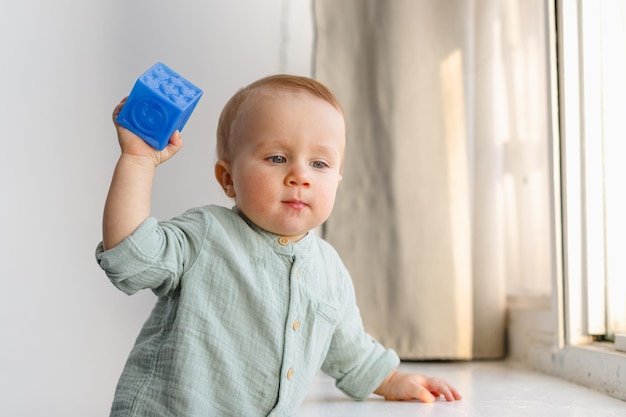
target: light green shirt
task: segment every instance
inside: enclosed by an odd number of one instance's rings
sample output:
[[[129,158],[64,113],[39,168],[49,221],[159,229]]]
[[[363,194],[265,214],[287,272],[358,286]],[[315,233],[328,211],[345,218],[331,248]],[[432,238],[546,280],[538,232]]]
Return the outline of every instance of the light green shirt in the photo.
[[[117,387],[111,416],[283,416],[292,414],[302,401],[310,383],[319,369],[336,379],[338,387],[348,395],[358,399],[367,397],[400,362],[395,352],[384,348],[364,331],[349,274],[334,249],[311,231],[297,243],[281,242],[278,236],[265,231],[248,221],[238,211],[215,206],[208,206],[190,210],[177,218],[164,222],[149,218],[128,238],[112,249],[103,252],[101,243],[96,252],[97,260],[115,286],[127,294],[149,287],[159,298],[143,327],[131,352]]]

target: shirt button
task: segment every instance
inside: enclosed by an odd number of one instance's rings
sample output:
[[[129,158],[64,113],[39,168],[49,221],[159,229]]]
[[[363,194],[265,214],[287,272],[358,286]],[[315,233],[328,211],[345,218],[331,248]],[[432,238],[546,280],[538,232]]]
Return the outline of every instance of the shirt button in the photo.
[[[297,279],[298,278],[299,278],[301,274],[300,271],[300,269],[296,269],[295,274]]]
[[[283,246],[285,246],[289,244],[289,240],[285,237],[282,237],[282,236],[278,238],[278,243]]]
[[[297,331],[299,329],[300,325],[300,321],[296,319],[293,323],[292,327],[294,331]]]
[[[292,379],[294,375],[294,371],[293,368],[291,368],[287,371],[287,375],[286,375],[288,380],[291,380]]]

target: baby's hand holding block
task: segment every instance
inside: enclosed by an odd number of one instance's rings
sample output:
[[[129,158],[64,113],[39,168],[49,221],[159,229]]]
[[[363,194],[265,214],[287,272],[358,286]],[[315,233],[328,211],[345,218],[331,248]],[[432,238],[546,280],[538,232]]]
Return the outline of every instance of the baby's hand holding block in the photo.
[[[132,131],[153,147],[160,150],[166,147],[172,134],[177,130],[181,131],[186,123],[202,95],[203,91],[182,77],[164,64],[158,62],[138,78],[130,94],[128,99],[118,116],[117,121],[120,125]]]

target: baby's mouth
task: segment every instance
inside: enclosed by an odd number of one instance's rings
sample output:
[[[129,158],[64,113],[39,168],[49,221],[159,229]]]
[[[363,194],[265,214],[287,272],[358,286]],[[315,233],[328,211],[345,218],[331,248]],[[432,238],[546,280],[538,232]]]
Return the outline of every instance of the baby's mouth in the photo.
[[[307,207],[308,205],[304,202],[300,200],[294,200],[296,199],[292,200],[283,201],[283,203],[287,205],[292,208],[297,209],[302,209]]]

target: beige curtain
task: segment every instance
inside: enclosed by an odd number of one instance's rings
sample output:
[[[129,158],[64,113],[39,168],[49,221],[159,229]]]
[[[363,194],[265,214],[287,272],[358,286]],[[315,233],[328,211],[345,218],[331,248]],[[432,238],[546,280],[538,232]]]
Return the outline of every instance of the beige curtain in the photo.
[[[451,0],[314,0],[316,26],[315,77],[330,86],[344,106],[348,125],[348,140],[344,176],[334,211],[324,229],[324,237],[337,248],[352,274],[366,329],[385,345],[395,348],[403,359],[451,359],[496,358],[504,356],[506,275],[515,268],[509,237],[519,231],[520,216],[509,216],[507,194],[520,195],[513,180],[512,194],[508,191],[506,177],[512,172],[509,166],[525,166],[523,162],[508,163],[507,139],[515,138],[525,109],[542,107],[528,100],[519,103],[514,100],[519,73],[540,72],[543,78],[528,83],[546,83],[540,62],[515,61],[531,44],[541,48],[526,53],[540,60],[545,52],[542,0],[485,1]]]

